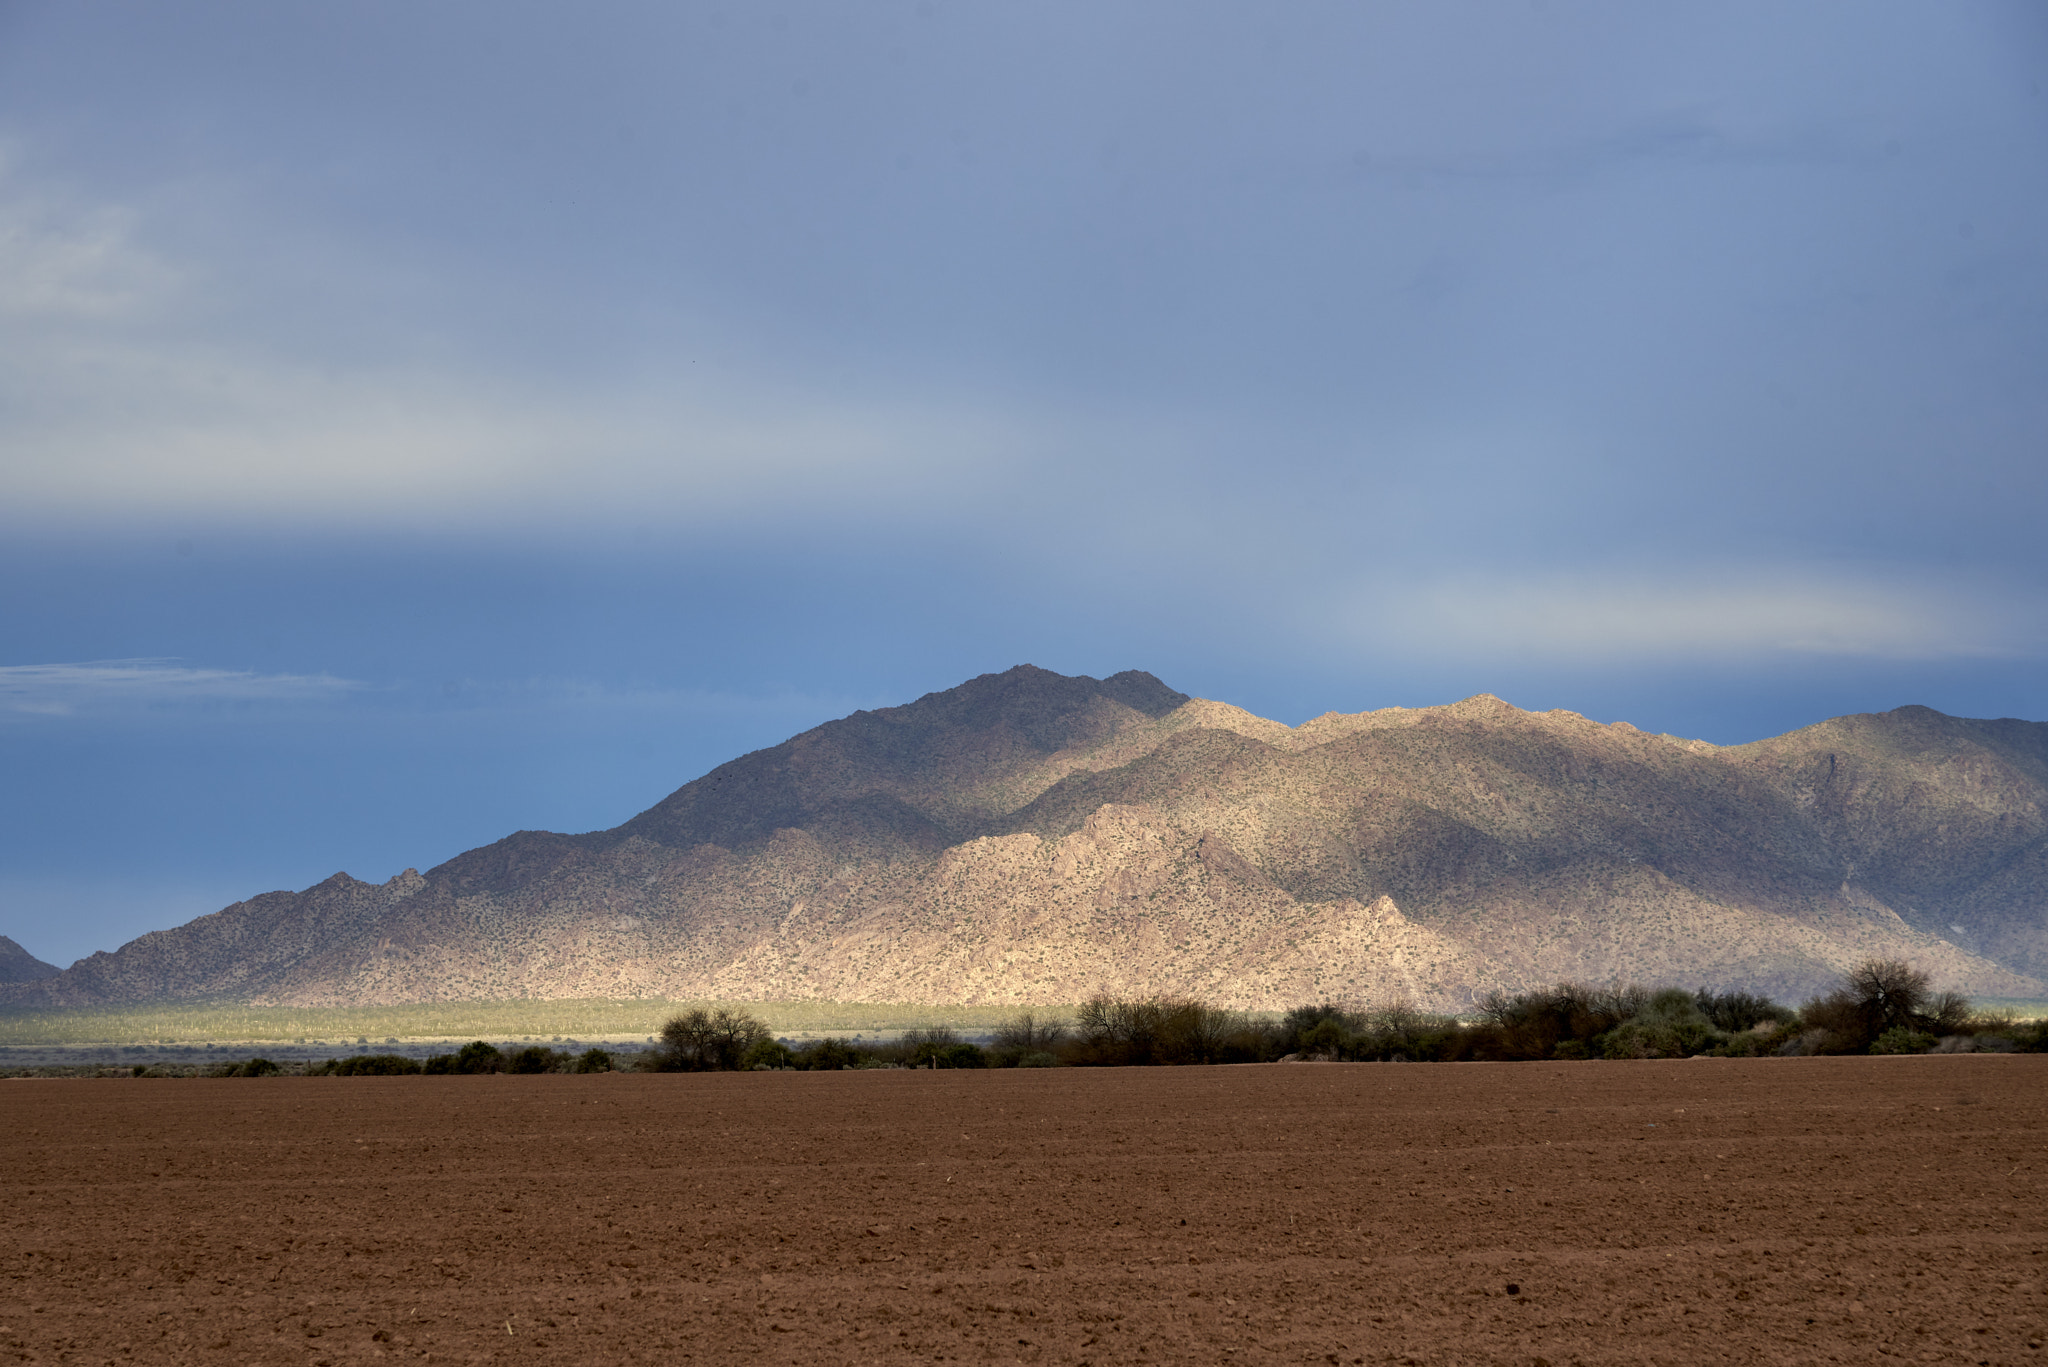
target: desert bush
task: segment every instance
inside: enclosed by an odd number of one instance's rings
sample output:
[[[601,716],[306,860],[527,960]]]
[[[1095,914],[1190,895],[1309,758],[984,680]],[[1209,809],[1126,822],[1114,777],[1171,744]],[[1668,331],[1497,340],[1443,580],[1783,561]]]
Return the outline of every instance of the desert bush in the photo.
[[[824,1070],[837,1070],[861,1067],[862,1053],[846,1040],[826,1037],[794,1050],[793,1065],[801,1069]]]
[[[1337,1058],[1358,1032],[1358,1021],[1353,1014],[1337,1004],[1325,1003],[1293,1007],[1284,1014],[1276,1029],[1274,1044],[1281,1054],[1299,1053]]]
[[[1475,1032],[1460,1025],[1455,1018],[1420,1011],[1402,999],[1369,1009],[1359,1017],[1359,1032],[1352,1038],[1347,1058],[1393,1062],[1448,1061],[1471,1056]]]
[[[913,1029],[905,1032],[899,1039],[896,1052],[900,1061],[912,1067],[931,1067],[943,1053],[962,1043],[957,1033],[947,1026],[933,1026]]]
[[[1128,999],[1099,994],[1081,1007],[1076,1021],[1077,1037],[1065,1050],[1069,1062],[1086,1065],[1119,1066],[1247,1061],[1269,1055],[1270,1039],[1240,1013],[1216,1008],[1195,1000],[1162,996]]]
[[[1025,1054],[1018,1058],[1014,1066],[1021,1068],[1047,1068],[1060,1066],[1060,1060],[1054,1054],[1047,1052],[1034,1052]]]
[[[643,1055],[641,1067],[647,1071],[727,1071],[739,1069],[749,1050],[769,1033],[766,1026],[747,1012],[724,1008],[709,1011],[699,1008],[670,1019],[662,1028],[655,1048]]]
[[[936,1055],[934,1061],[936,1066],[942,1068],[985,1068],[989,1066],[988,1058],[981,1047],[971,1042],[960,1042],[945,1048]]]
[[[1765,996],[1743,992],[1717,993],[1702,987],[1694,995],[1694,1007],[1715,1029],[1730,1034],[1752,1031],[1766,1022],[1781,1024],[1792,1022],[1797,1014],[1793,1009],[1782,1005]]]
[[[282,1066],[271,1060],[258,1056],[250,1059],[241,1064],[236,1075],[243,1077],[260,1077],[280,1075],[283,1071]]]
[[[1951,991],[1945,991],[1935,995],[1924,1009],[1921,1024],[1924,1029],[1938,1035],[1967,1032],[1975,1014],[1968,999],[1962,995]]]
[[[1870,959],[1860,962],[1845,973],[1838,989],[1805,1005],[1799,1014],[1810,1035],[1820,1035],[1810,1051],[1826,1053],[1860,1053],[1868,1051],[1882,1038],[1894,1030],[1927,1036],[1958,1033],[1970,1023],[1968,1000],[1953,992],[1932,993],[1930,974],[1901,960]]]
[[[208,1070],[208,1076],[219,1077],[262,1077],[279,1075],[283,1070],[278,1064],[265,1058],[256,1057],[245,1060],[223,1062]]]
[[[1480,1023],[1470,1043],[1477,1056],[1500,1059],[1544,1059],[1556,1057],[1559,1044],[1575,1040],[1594,1050],[1594,1042],[1645,1009],[1651,999],[1646,989],[1635,986],[1596,989],[1569,982],[1518,994],[1489,993],[1478,1002]]]
[[[1775,1051],[1776,1045],[1782,1042],[1777,1031],[1758,1031],[1753,1029],[1726,1036],[1708,1052],[1718,1057],[1733,1058],[1745,1058],[1765,1056]]]
[[[750,1046],[741,1061],[741,1069],[746,1070],[779,1070],[793,1066],[794,1055],[789,1047],[771,1036],[764,1035]]]
[[[990,1066],[1021,1066],[1024,1057],[1035,1054],[1050,1055],[1066,1041],[1072,1029],[1067,1020],[1056,1018],[1041,1020],[1032,1011],[1023,1011],[997,1026],[986,1052]]]
[[[580,1074],[589,1074],[616,1071],[615,1057],[608,1051],[601,1048],[593,1047],[576,1056],[566,1071]]]
[[[1600,1039],[1599,1044],[1603,1056],[1610,1059],[1688,1057],[1720,1042],[1721,1037],[1698,1007],[1696,995],[1677,987],[1654,992],[1631,1016]]]
[[[360,1055],[331,1060],[325,1067],[331,1076],[387,1076],[416,1075],[423,1071],[420,1063],[408,1057],[392,1054]]]
[[[1935,1036],[1915,1030],[1908,1026],[1900,1025],[1884,1030],[1869,1047],[1869,1053],[1881,1055],[1916,1054],[1931,1052],[1939,1042]]]
[[[483,1041],[474,1041],[453,1054],[434,1055],[427,1059],[421,1069],[427,1074],[444,1075],[498,1073],[504,1070],[504,1056],[497,1048]]]
[[[1288,1051],[1324,1060],[1335,1060],[1345,1057],[1353,1047],[1355,1035],[1348,1027],[1345,1015],[1336,1015],[1323,1018],[1307,1030],[1298,1034],[1294,1050]]]
[[[545,1046],[528,1046],[515,1051],[505,1058],[504,1071],[508,1073],[528,1075],[555,1072],[567,1061],[566,1057]]]

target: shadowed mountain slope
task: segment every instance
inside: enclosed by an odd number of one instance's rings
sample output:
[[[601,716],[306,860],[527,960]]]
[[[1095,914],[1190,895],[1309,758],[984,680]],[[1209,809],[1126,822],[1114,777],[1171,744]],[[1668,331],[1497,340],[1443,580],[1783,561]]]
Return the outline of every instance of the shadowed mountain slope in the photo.
[[[0,984],[36,981],[58,975],[63,970],[36,958],[9,937],[0,936]]]
[[[1616,976],[1805,994],[1860,956],[1903,956],[1966,992],[2010,997],[2048,994],[2048,725],[1953,719],[1923,708],[1839,719],[1756,744],[1723,749],[1558,712],[1531,714],[1484,695],[1451,706],[1326,715],[1292,728],[1173,691],[1146,673],[1073,679],[1025,666],[889,709],[859,713],[724,765],[614,830],[574,836],[527,831],[377,887],[339,875],[303,893],[272,893],[87,960],[53,979],[0,989],[20,1007],[219,996],[310,1005],[522,996],[696,996],[915,1001],[1071,1002],[1097,989],[1185,992],[1244,1006],[1394,998],[1455,1009],[1486,988]]]

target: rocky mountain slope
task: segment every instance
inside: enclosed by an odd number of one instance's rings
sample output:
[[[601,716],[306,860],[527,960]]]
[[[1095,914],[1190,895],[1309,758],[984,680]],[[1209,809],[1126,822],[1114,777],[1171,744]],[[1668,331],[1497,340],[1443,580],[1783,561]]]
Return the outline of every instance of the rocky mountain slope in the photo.
[[[1024,666],[890,709],[859,713],[719,767],[616,829],[577,836],[528,831],[377,886],[340,874],[300,893],[274,892],[86,960],[52,979],[0,988],[15,1008],[215,997],[307,1005],[514,997],[643,996],[946,1002],[1071,1002],[1097,989],[1196,993],[1217,1002],[1265,1008],[1321,998],[1461,1007],[1478,991],[1572,978],[1741,986],[1796,997],[1825,984],[1843,964],[1873,954],[1913,959],[1945,985],[1986,996],[2048,997],[2048,724],[1954,719],[1921,707],[1838,719],[1767,741],[1724,749],[1558,712],[1528,714],[1486,695],[1443,707],[1326,715],[1292,728],[1173,691],[1146,673],[1075,679]]]
[[[0,984],[5,984],[34,981],[55,976],[61,972],[57,967],[36,958],[9,937],[0,936]]]

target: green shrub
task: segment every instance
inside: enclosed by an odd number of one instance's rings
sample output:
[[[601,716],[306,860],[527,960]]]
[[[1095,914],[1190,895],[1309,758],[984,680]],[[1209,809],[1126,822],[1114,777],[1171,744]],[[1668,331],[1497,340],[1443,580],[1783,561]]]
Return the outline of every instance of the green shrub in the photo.
[[[1054,1054],[1046,1052],[1034,1052],[1021,1055],[1013,1066],[1021,1068],[1047,1068],[1060,1066],[1060,1061]]]
[[[1650,995],[1637,1012],[1599,1040],[1603,1056],[1610,1059],[1630,1059],[1692,1056],[1722,1042],[1710,1021],[1699,1011],[1694,994],[1673,987]]]
[[[1746,1058],[1762,1056],[1772,1051],[1770,1047],[1771,1037],[1750,1029],[1727,1037],[1709,1051],[1714,1056],[1728,1058]]]
[[[1352,1013],[1337,1005],[1328,1002],[1294,1007],[1285,1013],[1277,1028],[1274,1046],[1281,1055],[1293,1053],[1319,1054],[1334,1058],[1341,1056],[1345,1047],[1357,1032],[1357,1022]]]
[[[455,1056],[454,1071],[464,1074],[491,1074],[501,1072],[504,1066],[504,1056],[496,1047],[483,1041],[474,1041],[459,1050]]]
[[[988,1061],[982,1049],[976,1044],[969,1042],[960,1042],[947,1047],[935,1055],[936,1066],[943,1068],[984,1068],[988,1066]]]
[[[504,1071],[505,1061],[503,1054],[493,1046],[483,1041],[474,1041],[453,1054],[434,1055],[427,1059],[421,1069],[424,1073],[436,1075],[451,1075],[496,1073]]]
[[[1354,1034],[1348,1027],[1344,1016],[1327,1016],[1299,1035],[1295,1050],[1291,1051],[1334,1060],[1345,1056],[1353,1044]]]
[[[863,1057],[861,1052],[848,1042],[837,1038],[825,1038],[809,1044],[794,1052],[793,1066],[803,1069],[820,1070],[839,1070],[861,1066]]]
[[[576,1057],[569,1071],[581,1074],[603,1073],[615,1070],[615,1062],[612,1054],[601,1048],[593,1047]]]
[[[1884,1030],[1869,1047],[1870,1054],[1885,1055],[1916,1054],[1931,1051],[1939,1043],[1935,1036],[1914,1030],[1907,1026],[1900,1025]]]
[[[503,1068],[506,1073],[528,1075],[559,1071],[561,1065],[567,1061],[565,1056],[559,1055],[550,1048],[534,1045],[517,1050],[505,1058]]]
[[[1573,1039],[1588,1046],[1646,1008],[1650,999],[1647,990],[1637,986],[1597,989],[1562,982],[1554,987],[1516,994],[1490,993],[1478,1002],[1481,1020],[1466,1045],[1477,1057],[1500,1059],[1544,1059],[1555,1057],[1558,1044]]]
[[[284,1070],[276,1063],[260,1056],[246,1060],[223,1062],[209,1069],[207,1075],[213,1077],[252,1077],[275,1076]]]
[[[1553,1049],[1552,1058],[1563,1061],[1582,1061],[1592,1058],[1592,1051],[1586,1042],[1578,1039],[1567,1039],[1559,1042]]]
[[[740,1067],[744,1070],[783,1069],[793,1066],[794,1054],[790,1048],[772,1037],[764,1036],[751,1045],[742,1059]]]
[[[329,1061],[326,1071],[333,1076],[395,1076],[420,1074],[423,1070],[419,1062],[401,1055],[384,1054],[380,1055],[360,1055]]]
[[[1765,1022],[1788,1023],[1796,1019],[1797,1012],[1765,996],[1741,992],[1715,993],[1702,987],[1694,995],[1694,1007],[1715,1029],[1730,1034],[1751,1031]]]

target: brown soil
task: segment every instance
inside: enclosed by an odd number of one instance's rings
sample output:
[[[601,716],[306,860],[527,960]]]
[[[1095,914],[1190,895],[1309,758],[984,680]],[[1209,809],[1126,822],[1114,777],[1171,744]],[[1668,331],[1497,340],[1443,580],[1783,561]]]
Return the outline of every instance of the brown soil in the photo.
[[[371,1360],[564,1362],[1625,1363],[1904,1361],[2048,1364],[2048,1207],[2041,1190],[2048,1122],[2048,1056],[1952,1057],[1535,1065],[1328,1065],[1091,1071],[1,1082],[0,1361],[341,1363]]]

